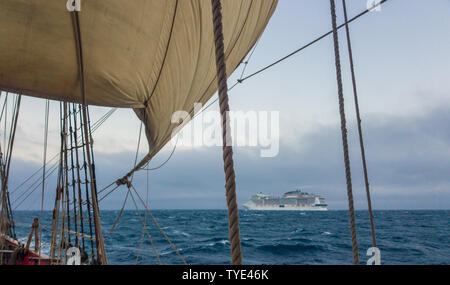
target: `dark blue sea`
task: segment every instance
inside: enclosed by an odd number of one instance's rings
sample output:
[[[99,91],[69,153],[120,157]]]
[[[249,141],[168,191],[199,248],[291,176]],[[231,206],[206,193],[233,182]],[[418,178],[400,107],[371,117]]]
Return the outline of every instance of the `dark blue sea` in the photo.
[[[352,264],[352,251],[349,224],[348,211],[309,212],[272,212],[240,211],[241,238],[244,264],[310,264],[314,265],[333,264]],[[374,211],[377,241],[381,254],[381,264],[450,264],[450,211]],[[154,210],[152,212],[162,228],[189,264],[230,264],[230,245],[228,239],[228,228],[226,210]],[[147,235],[144,237],[142,246],[139,251],[142,235],[142,223],[135,211],[125,211],[115,229],[106,242],[109,264],[158,264]],[[155,247],[163,264],[181,264],[180,259],[148,217],[148,228]],[[367,211],[357,211],[356,215],[361,263],[365,264],[368,258],[366,253],[371,244],[370,229]],[[20,240],[25,243],[33,218],[40,216],[40,211],[15,211],[16,231]],[[101,211],[103,233],[106,237],[111,228],[119,211]],[[49,249],[50,232],[43,230],[44,251]],[[44,225],[50,225],[51,212],[45,212]],[[141,212],[142,219],[145,212]]]

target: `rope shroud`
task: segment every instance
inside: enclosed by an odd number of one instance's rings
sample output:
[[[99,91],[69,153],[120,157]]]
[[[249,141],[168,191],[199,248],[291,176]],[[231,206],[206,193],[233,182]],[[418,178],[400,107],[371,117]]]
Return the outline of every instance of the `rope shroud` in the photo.
[[[213,17],[214,36],[218,85],[218,89],[222,128],[223,153],[224,167],[226,182],[225,186],[226,190],[226,197],[228,210],[229,234],[232,264],[235,265],[242,265],[242,257],[240,239],[238,208],[236,200],[236,190],[232,143],[229,113],[228,93],[226,67],[224,49],[222,18],[222,9],[220,0],[211,0]]]
[[[350,219],[350,223],[353,257],[354,265],[359,265],[359,252],[357,240],[356,227],[356,223],[354,209],[351,174],[348,144],[346,122],[344,104],[343,89],[341,69],[338,33],[336,19],[336,9],[334,0],[330,0],[330,5],[333,33],[334,49],[335,57],[336,75],[338,88],[339,110],[341,122],[341,129],[344,158],[348,200]]]

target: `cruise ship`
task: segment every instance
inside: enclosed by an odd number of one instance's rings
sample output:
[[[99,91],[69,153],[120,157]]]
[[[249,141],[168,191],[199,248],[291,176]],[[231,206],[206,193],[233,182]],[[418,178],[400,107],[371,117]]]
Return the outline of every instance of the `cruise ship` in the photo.
[[[267,195],[260,193],[252,196],[248,202],[243,205],[245,209],[250,210],[274,210],[278,211],[283,210],[310,211],[327,211],[327,205],[324,198],[318,195],[304,192],[298,190],[294,191],[287,192],[281,197],[276,197]]]

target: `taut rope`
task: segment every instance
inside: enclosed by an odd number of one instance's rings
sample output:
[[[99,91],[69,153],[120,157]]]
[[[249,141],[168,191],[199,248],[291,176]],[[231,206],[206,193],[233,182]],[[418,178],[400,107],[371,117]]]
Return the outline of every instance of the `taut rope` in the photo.
[[[343,9],[344,13],[345,21],[346,25],[345,26],[347,41],[349,57],[353,89],[355,106],[357,119],[358,129],[360,144],[364,175],[369,214],[371,229],[372,243],[373,247],[377,247],[376,242],[375,230],[374,221],[371,202],[370,191],[369,187],[368,174],[366,163],[365,151],[362,132],[360,113],[359,108],[357,91],[356,82],[353,59],[351,42],[350,37],[350,33],[348,23],[346,4],[345,0],[342,0]]]
[[[330,6],[333,30],[334,47],[337,82],[338,87],[339,107],[341,122],[341,128],[344,158],[348,199],[350,218],[351,234],[354,264],[356,265],[359,264],[359,256],[356,232],[356,224],[355,219],[352,186],[350,164],[348,148],[347,133],[345,113],[342,81],[339,48],[338,32],[337,30],[336,17],[335,4],[334,0],[330,0]]]
[[[46,166],[47,152],[48,133],[49,115],[49,101],[47,98],[46,102],[45,111],[45,117],[44,138],[44,143],[43,164],[42,182],[41,201],[41,209],[40,218],[42,222],[43,220],[43,212],[44,202],[45,182]],[[38,223],[39,238],[39,242],[42,242],[42,227],[40,223]],[[43,245],[39,244],[39,255],[38,264],[40,264],[41,260],[41,250],[42,246]],[[36,231],[36,239],[38,238],[37,233]]]
[[[112,227],[108,233],[104,240],[105,242],[107,241],[109,237],[115,229],[116,228],[121,217],[125,208],[128,197],[130,192],[130,188],[128,188],[128,190],[126,194],[126,196],[124,200],[120,211],[118,216],[117,216],[115,221],[114,222]]]
[[[135,187],[131,183],[131,187],[134,191],[136,195],[137,196],[144,207],[146,211],[146,216],[148,213],[152,219],[155,225],[164,237],[168,242],[171,247],[172,247],[174,251],[179,257],[184,264],[187,265],[187,263],[178,250],[175,246],[161,227],[155,218],[153,214],[149,211],[148,207],[144,202],[142,198],[139,194]]]
[[[136,213],[137,213],[140,219],[146,234],[149,240],[156,257],[160,265],[163,265],[158,253],[156,247],[155,247],[148,229],[147,228],[145,221],[143,219],[140,214],[138,206],[135,200],[131,191],[129,191],[129,193],[131,197],[136,209]],[[130,189],[131,185],[130,186],[128,189]]]
[[[239,225],[238,209],[236,201],[236,192],[235,175],[233,161],[232,139],[231,139],[229,115],[228,93],[226,69],[224,50],[221,4],[220,0],[211,0],[212,5],[214,34],[216,61],[218,84],[218,89],[222,126],[223,156],[226,181],[226,194],[228,210],[229,230],[229,235],[231,248],[232,262],[233,266],[242,264],[242,257],[240,240]]]

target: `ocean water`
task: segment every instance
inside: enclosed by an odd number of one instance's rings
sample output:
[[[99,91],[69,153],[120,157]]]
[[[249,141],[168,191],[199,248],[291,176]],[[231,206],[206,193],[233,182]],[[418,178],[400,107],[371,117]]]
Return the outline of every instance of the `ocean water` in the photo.
[[[352,264],[352,251],[349,224],[348,211],[309,212],[276,212],[240,211],[240,223],[243,260],[245,264]],[[381,264],[450,264],[450,211],[374,211],[377,241],[381,254]],[[153,210],[153,214],[162,228],[189,264],[230,264],[230,245],[228,239],[228,226],[226,210]],[[142,239],[142,222],[136,211],[125,211],[117,226],[106,242],[106,247],[109,264],[158,264],[157,259],[147,236]],[[149,218],[147,225],[154,245],[163,264],[182,264],[181,260]],[[369,219],[366,211],[357,211],[356,215],[361,264],[365,264],[369,257],[366,253],[371,244]],[[30,229],[32,218],[41,216],[39,211],[19,211],[14,213],[17,234],[21,242],[25,242]],[[106,237],[111,228],[119,211],[101,211],[103,233]],[[43,231],[43,251],[48,251],[51,232]],[[44,225],[50,225],[51,212],[44,213]]]

